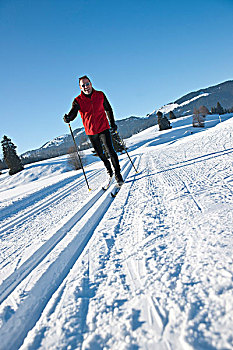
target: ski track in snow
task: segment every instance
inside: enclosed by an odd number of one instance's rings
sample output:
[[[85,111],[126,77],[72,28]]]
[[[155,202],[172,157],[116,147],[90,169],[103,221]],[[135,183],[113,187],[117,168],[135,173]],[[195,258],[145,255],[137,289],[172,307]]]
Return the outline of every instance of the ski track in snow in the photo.
[[[134,163],[139,170],[136,174],[126,156],[121,162],[125,183],[115,199],[109,195],[114,184],[105,193],[99,188],[88,194],[82,177],[73,177],[32,194],[16,202],[16,207],[5,207],[2,215],[3,221],[0,238],[3,245],[1,267],[4,280],[0,286],[0,299],[2,303],[0,309],[0,349],[114,349],[178,350],[195,349],[233,349],[232,329],[233,325],[233,262],[232,258],[233,196],[233,178],[232,174],[233,154],[233,129],[230,123],[202,133],[172,140],[166,133],[157,135],[162,139],[160,144],[152,139],[139,142],[140,146],[131,153]],[[93,168],[88,175],[93,188],[104,178],[104,171]]]
[[[47,235],[52,232],[60,220],[68,214],[70,210],[79,209],[83,203],[82,192],[85,191],[85,181],[78,176],[78,180],[72,179],[72,185],[67,185],[63,180],[59,187],[57,191],[51,193],[44,189],[35,194],[35,193],[28,199],[22,199],[22,207],[27,209],[20,210],[18,215],[14,215],[16,211],[13,211],[12,216],[2,221],[0,232],[1,241],[5,244],[5,248],[1,252],[2,255],[0,265],[2,269],[8,265],[8,261],[11,261],[13,256],[17,265],[24,260],[23,255],[27,258],[27,254],[31,255],[32,244],[35,243],[35,233],[41,225],[40,234],[36,237],[42,245],[47,238]],[[90,175],[90,180],[101,171],[95,171]],[[14,241],[10,234],[13,230],[14,234]],[[27,252],[27,245],[30,251],[25,255],[25,249]],[[40,201],[36,202],[39,196]],[[25,239],[27,240],[27,244],[25,244]],[[17,204],[17,211],[19,206]],[[47,197],[48,192],[50,195]]]
[[[18,347],[31,327],[35,324],[44,307],[54,292],[68,273],[70,269],[84,248],[93,233],[96,226],[103,216],[113,200],[110,195],[113,185],[105,192],[101,189],[71,218],[39,249],[23,264],[4,281],[1,286],[1,301],[4,301],[14,290],[33,270],[38,268],[43,259],[48,257],[48,253],[54,255],[45,265],[43,269],[46,272],[37,271],[37,281],[33,280],[34,284],[30,291],[31,292],[23,291],[24,296],[29,294],[27,298],[19,305],[14,317],[11,317],[6,327],[1,328],[0,332],[4,339],[6,339],[6,344],[1,344],[1,346],[13,349]],[[77,228],[72,240],[68,244],[65,249],[54,252],[62,238],[67,235],[69,231],[79,225],[79,221],[84,221],[78,229],[79,233],[77,235]],[[125,178],[131,167],[128,161],[122,168],[122,173]],[[19,318],[24,325],[21,332],[18,328]],[[10,326],[12,338],[9,342],[6,335],[9,331]],[[33,281],[30,280],[26,282],[26,290],[29,284]],[[33,313],[32,318],[28,318],[29,311]],[[46,286],[47,281],[50,281],[50,285]],[[93,207],[97,202],[97,205],[93,211]]]

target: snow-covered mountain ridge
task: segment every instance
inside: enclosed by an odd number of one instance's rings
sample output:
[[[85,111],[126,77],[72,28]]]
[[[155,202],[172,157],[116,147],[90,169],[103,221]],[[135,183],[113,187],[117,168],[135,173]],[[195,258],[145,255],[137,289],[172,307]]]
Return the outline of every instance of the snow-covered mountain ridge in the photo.
[[[228,109],[233,107],[233,80],[229,80],[220,84],[203,89],[196,91],[190,93],[185,95],[174,102],[168,104],[158,109],[167,115],[172,110],[177,117],[188,115],[193,113],[194,108],[198,108],[204,104],[210,111],[212,107],[216,107],[218,101],[220,102],[224,109]],[[151,115],[155,115],[157,111],[156,109]]]
[[[170,103],[166,105],[159,109],[164,115],[169,114],[170,111],[178,110],[180,108],[189,104],[194,101],[195,101],[200,98],[207,96],[209,96],[209,93],[202,93],[202,92],[197,96],[196,96],[189,100],[185,101],[184,102],[180,104],[176,103]],[[189,113],[193,113],[191,112],[193,111],[189,110],[184,114]],[[155,114],[156,114],[157,110],[156,110],[152,113]]]

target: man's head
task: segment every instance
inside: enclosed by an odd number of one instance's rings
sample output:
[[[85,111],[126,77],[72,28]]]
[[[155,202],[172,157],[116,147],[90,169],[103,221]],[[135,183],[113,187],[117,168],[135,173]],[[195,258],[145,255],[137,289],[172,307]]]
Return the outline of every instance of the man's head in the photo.
[[[90,80],[86,75],[79,78],[79,85],[82,92],[83,90],[83,93],[88,95],[91,94],[92,90],[92,85]]]

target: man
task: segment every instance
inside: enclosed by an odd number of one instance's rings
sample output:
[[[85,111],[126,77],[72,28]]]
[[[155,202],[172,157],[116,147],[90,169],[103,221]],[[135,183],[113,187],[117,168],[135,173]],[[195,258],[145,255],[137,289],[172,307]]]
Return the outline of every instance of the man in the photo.
[[[115,172],[115,178],[118,184],[122,186],[123,180],[121,173],[118,156],[113,147],[110,131],[110,125],[113,131],[117,131],[117,126],[115,123],[113,112],[110,104],[105,95],[102,91],[98,91],[93,88],[90,79],[86,76],[79,77],[79,86],[81,90],[81,94],[74,99],[70,112],[64,116],[64,121],[67,123],[74,120],[79,112],[81,116],[85,131],[91,142],[91,143],[97,154],[104,163],[108,174],[111,178],[113,175],[111,164],[113,165]],[[108,154],[110,155],[111,163],[103,152],[102,141]]]

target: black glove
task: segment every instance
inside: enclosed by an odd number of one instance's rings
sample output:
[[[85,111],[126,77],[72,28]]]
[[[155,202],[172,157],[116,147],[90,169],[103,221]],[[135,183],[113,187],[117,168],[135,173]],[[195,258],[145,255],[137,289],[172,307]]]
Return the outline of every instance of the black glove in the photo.
[[[112,131],[115,132],[117,131],[117,125],[114,123],[112,123],[111,126]]]
[[[65,123],[70,123],[71,119],[69,115],[65,114],[63,118]]]

